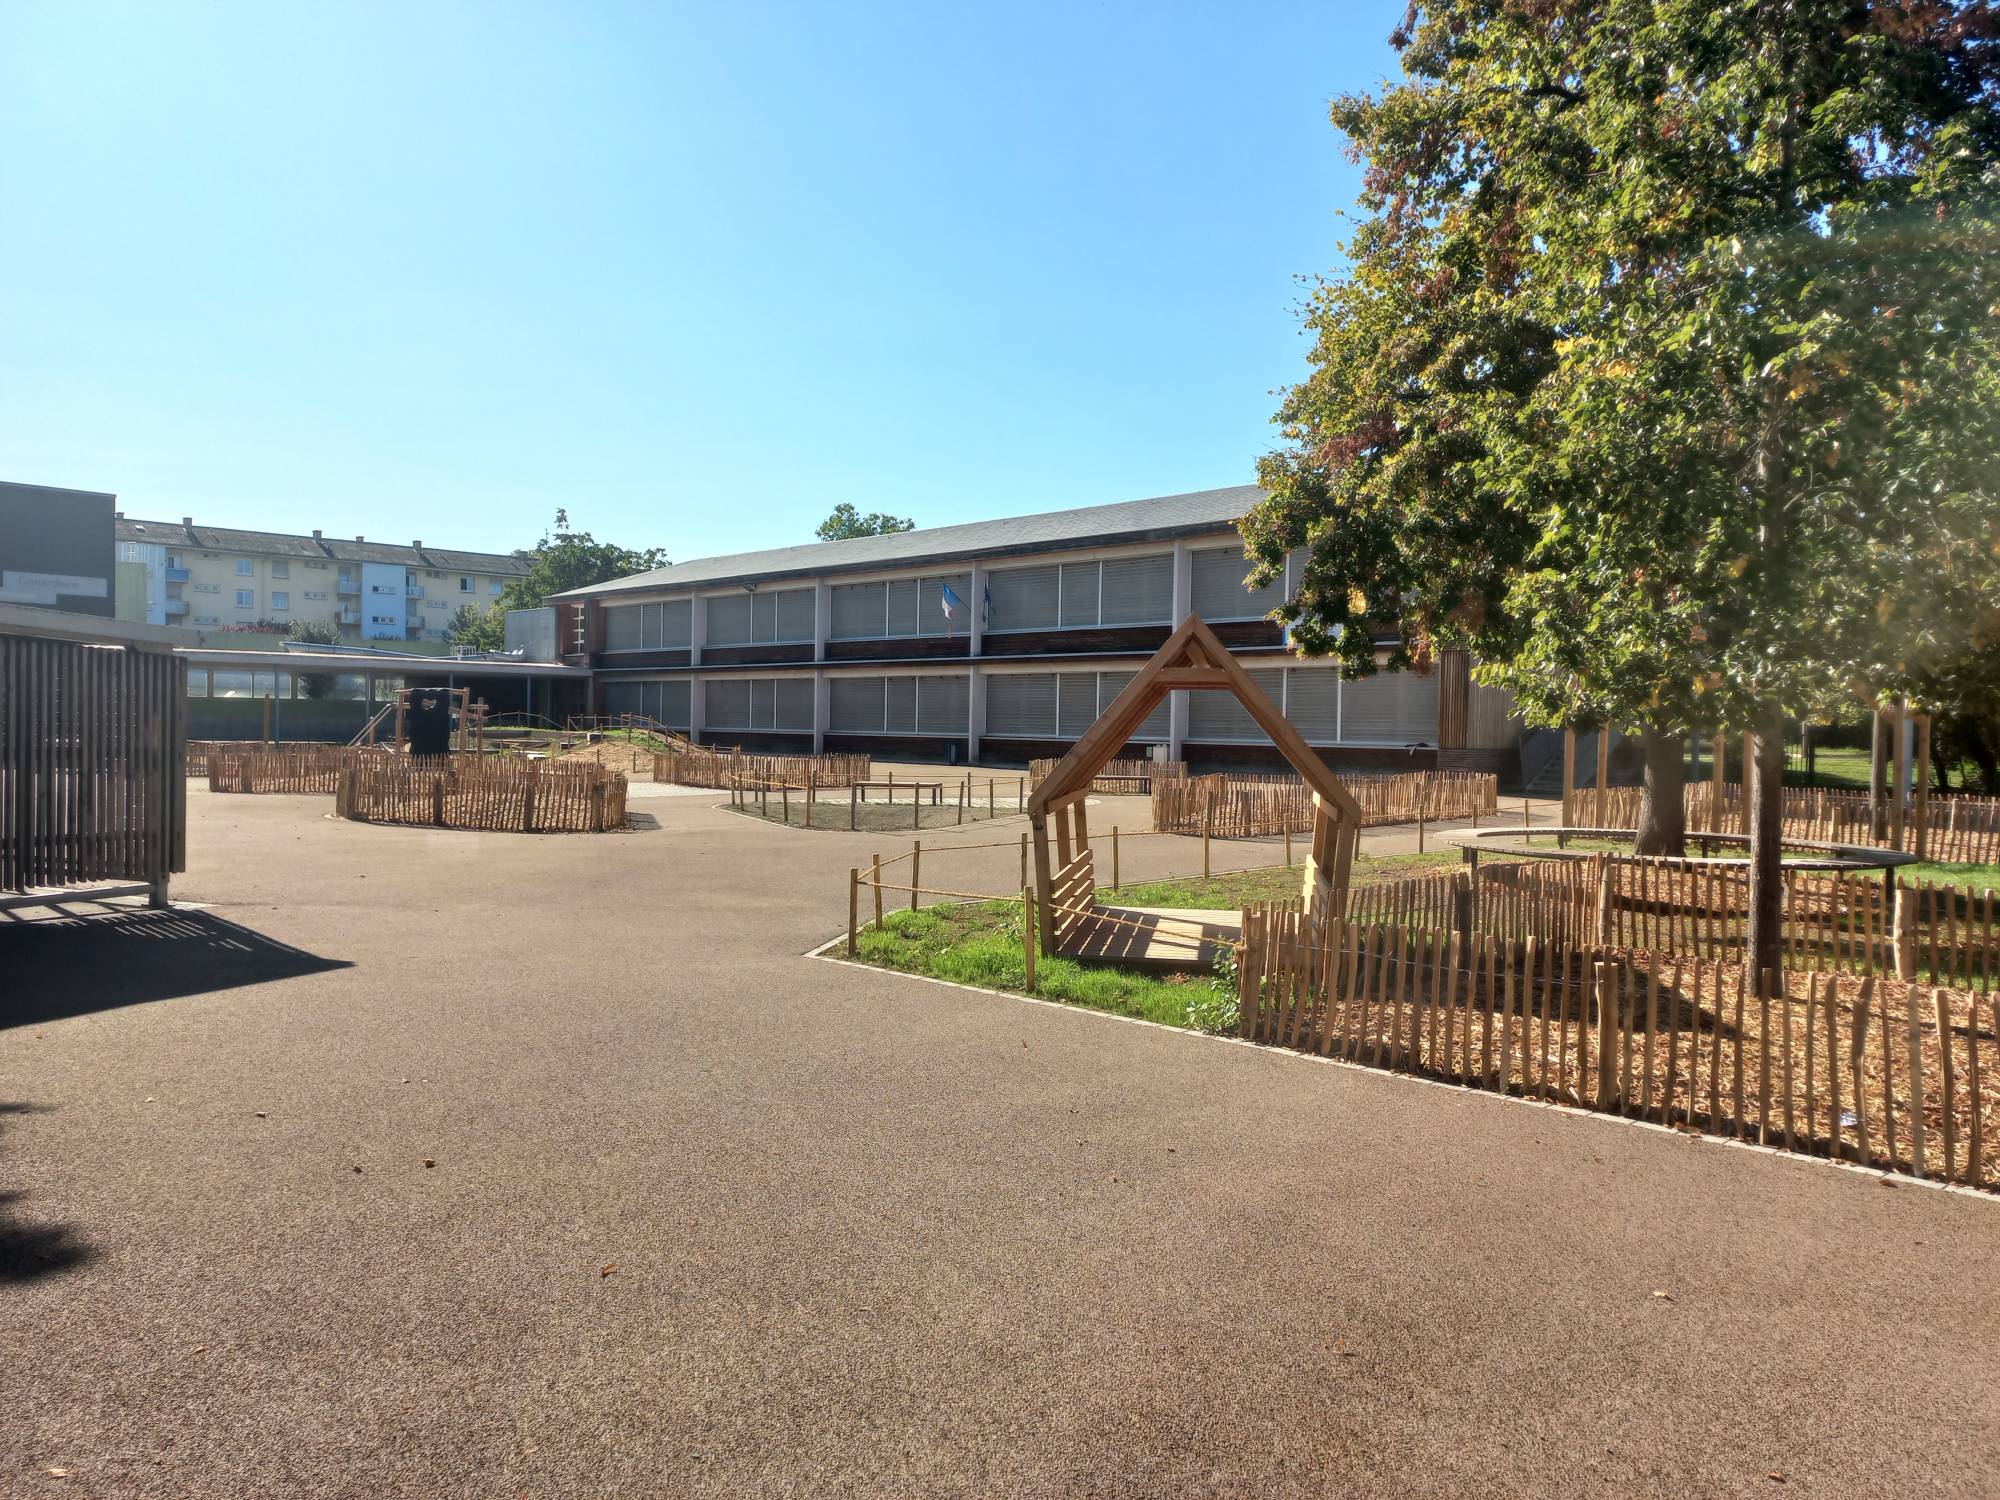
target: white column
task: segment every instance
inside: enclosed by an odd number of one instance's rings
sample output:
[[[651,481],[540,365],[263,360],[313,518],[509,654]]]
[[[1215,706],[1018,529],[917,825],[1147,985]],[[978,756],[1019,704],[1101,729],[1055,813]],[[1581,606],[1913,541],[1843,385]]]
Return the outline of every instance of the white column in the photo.
[[[703,648],[705,644],[706,606],[705,596],[697,594],[690,596],[690,634],[689,639],[690,663],[697,666],[701,663]]]
[[[815,594],[814,660],[821,663],[826,659],[831,629],[831,588],[825,579],[818,579],[814,583]]]
[[[985,732],[987,699],[986,694],[986,677],[975,663],[969,669],[968,710],[968,764],[976,764],[980,755],[980,743]]]
[[[1183,689],[1176,689],[1169,694],[1169,724],[1168,757],[1171,761],[1184,760],[1184,745],[1188,724],[1188,691]]]
[[[969,615],[969,653],[972,658],[977,658],[982,654],[985,623],[984,600],[988,574],[984,565],[975,562],[971,570],[969,587],[971,596],[966,602]]]
[[[814,673],[813,754],[824,754],[826,736],[830,717],[830,691],[828,677],[824,669],[816,669]]]
[[[694,743],[702,743],[705,700],[705,683],[699,676],[691,676],[689,680],[689,740]]]
[[[1186,541],[1177,541],[1174,547],[1173,558],[1172,605],[1172,624],[1177,627],[1191,611],[1192,583],[1191,551]],[[1183,694],[1177,693],[1176,698],[1184,698]]]

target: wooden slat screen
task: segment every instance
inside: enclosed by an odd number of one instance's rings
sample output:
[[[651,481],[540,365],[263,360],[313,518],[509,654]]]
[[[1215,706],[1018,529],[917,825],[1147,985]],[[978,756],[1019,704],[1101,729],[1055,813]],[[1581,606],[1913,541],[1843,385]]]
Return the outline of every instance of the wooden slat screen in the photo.
[[[12,891],[113,880],[160,881],[185,867],[185,662],[169,654],[11,634],[0,636],[0,889]]]

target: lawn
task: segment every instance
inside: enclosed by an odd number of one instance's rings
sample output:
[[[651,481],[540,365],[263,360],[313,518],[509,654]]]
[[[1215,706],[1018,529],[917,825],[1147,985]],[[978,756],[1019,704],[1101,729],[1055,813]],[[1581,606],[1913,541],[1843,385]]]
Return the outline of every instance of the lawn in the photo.
[[[1237,1022],[1233,976],[1159,976],[1038,956],[1033,990],[1027,986],[1021,912],[1017,902],[993,901],[888,913],[882,929],[864,925],[858,937],[860,962],[964,984],[1003,990],[1196,1030],[1233,1031]],[[1239,909],[1244,903],[1297,897],[1302,871],[1296,866],[1122,886],[1118,891],[1100,887],[1097,899],[1106,903],[1193,909]],[[1456,862],[1456,850],[1419,855],[1356,856],[1353,880],[1360,885]]]

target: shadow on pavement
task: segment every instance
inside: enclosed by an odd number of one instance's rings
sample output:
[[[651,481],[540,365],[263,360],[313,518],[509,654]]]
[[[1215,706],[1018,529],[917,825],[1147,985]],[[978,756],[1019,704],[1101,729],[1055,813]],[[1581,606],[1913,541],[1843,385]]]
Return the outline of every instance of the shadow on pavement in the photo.
[[[276,942],[248,928],[201,911],[118,909],[79,915],[60,913],[0,921],[0,1029],[34,1024],[121,1007],[240,987],[352,966]]]
[[[81,1241],[66,1226],[20,1222],[12,1206],[25,1195],[16,1191],[0,1190],[0,1284],[26,1282],[75,1268],[96,1257],[95,1249]],[[48,1107],[21,1102],[0,1102],[0,1116],[44,1112]]]

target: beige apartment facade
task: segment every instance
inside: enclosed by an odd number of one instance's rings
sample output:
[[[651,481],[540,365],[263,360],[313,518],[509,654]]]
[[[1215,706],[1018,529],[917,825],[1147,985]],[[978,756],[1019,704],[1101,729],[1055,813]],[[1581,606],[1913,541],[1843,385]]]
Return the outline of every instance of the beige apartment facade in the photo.
[[[118,566],[131,583],[120,588],[122,612],[147,622],[203,629],[268,632],[296,619],[337,624],[344,640],[385,645],[443,641],[458,609],[469,604],[483,612],[496,604],[507,580],[525,575],[530,562],[521,556],[428,547],[419,538],[408,545],[330,538],[318,530],[306,535],[198,525],[191,516],[167,523],[118,515],[115,522]]]

